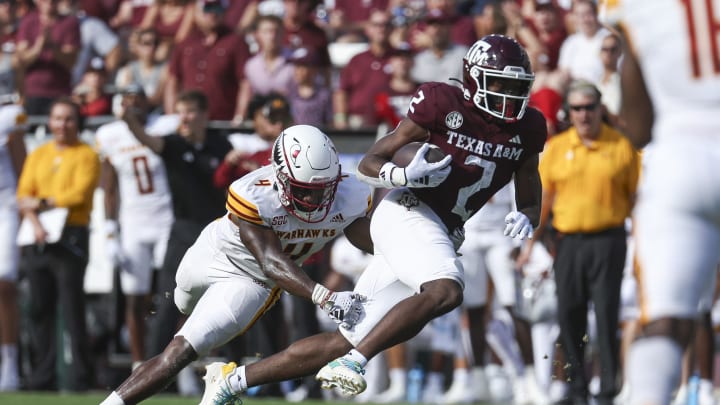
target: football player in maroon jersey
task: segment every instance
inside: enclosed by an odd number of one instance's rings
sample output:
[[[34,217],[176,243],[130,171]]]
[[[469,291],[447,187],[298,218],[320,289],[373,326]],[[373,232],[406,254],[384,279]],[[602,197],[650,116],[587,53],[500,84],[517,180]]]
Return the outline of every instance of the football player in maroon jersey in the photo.
[[[352,328],[316,335],[296,342],[284,351],[248,366],[236,367],[234,363],[207,368],[205,398],[216,398],[215,403],[228,403],[249,386],[299,377],[320,369],[317,376],[324,388],[337,387],[347,394],[358,394],[367,387],[362,375],[367,360],[389,347],[413,337],[432,319],[457,307],[463,300],[463,270],[456,252],[463,239],[463,223],[489,200],[497,190],[514,178],[517,210],[507,214],[505,235],[522,239],[530,236],[539,219],[541,188],[537,165],[546,137],[545,120],[540,112],[527,106],[531,86],[534,78],[526,52],[514,39],[498,35],[489,35],[476,42],[465,55],[462,87],[432,82],[420,86],[411,102],[407,116],[392,132],[372,146],[359,165],[358,177],[375,186],[391,189],[375,210],[370,227],[375,249],[372,261],[358,281],[355,291],[366,295],[365,317]],[[405,168],[391,162],[395,152],[405,145],[417,141],[426,143]],[[426,162],[425,155],[431,144],[438,147],[447,155],[436,163]],[[323,366],[327,361],[342,356]]]

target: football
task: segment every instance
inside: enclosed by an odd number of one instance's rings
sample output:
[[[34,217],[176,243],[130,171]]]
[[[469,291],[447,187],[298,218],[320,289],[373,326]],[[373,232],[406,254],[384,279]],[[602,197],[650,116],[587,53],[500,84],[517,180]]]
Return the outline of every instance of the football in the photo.
[[[394,153],[392,160],[393,163],[400,167],[406,167],[411,162],[417,151],[423,144],[423,142],[412,142],[403,146]],[[431,144],[425,156],[426,161],[430,163],[434,163],[443,159],[447,155],[438,147]]]

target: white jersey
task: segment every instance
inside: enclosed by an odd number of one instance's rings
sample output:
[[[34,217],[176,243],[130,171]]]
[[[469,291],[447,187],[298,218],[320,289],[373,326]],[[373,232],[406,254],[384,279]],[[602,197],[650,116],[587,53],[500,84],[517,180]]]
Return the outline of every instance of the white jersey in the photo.
[[[318,223],[307,223],[290,214],[281,204],[274,183],[275,175],[271,166],[264,166],[233,182],[229,188],[226,206],[229,212],[246,221],[273,229],[280,239],[283,249],[299,265],[333,239],[342,234],[343,229],[358,218],[366,216],[371,206],[371,192],[369,186],[359,181],[354,175],[344,174],[339,184],[335,199],[325,220]],[[218,249],[227,256],[229,261],[239,269],[270,285],[275,285],[262,271],[254,256],[242,243],[237,234],[239,228],[226,216],[217,221],[215,228],[215,235]]]
[[[117,121],[101,126],[96,133],[96,141],[99,153],[111,163],[117,174],[120,199],[119,222],[123,225],[132,224],[141,228],[149,224],[156,224],[169,225],[173,220],[173,212],[170,192],[165,167],[161,158],[139,142],[130,131],[125,122],[121,121]],[[170,132],[178,126],[169,125],[164,132]],[[147,126],[151,131],[152,123]]]
[[[655,124],[653,130],[653,142],[662,142],[677,136],[685,139],[689,136],[720,137],[720,64],[720,48],[717,41],[717,29],[708,24],[717,24],[720,8],[720,0],[699,1],[653,0],[622,0],[620,6],[620,23],[629,37],[629,42],[636,54],[655,110]]]

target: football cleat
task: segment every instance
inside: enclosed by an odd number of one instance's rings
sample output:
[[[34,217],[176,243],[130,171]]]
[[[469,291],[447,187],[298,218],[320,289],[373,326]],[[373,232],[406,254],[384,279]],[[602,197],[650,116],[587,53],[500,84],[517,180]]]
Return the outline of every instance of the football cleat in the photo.
[[[365,370],[358,362],[341,357],[330,362],[321,369],[316,376],[316,380],[321,381],[321,388],[326,389],[331,389],[335,387],[339,388],[344,395],[356,395],[361,393],[367,388],[367,383],[362,375],[365,374]]]
[[[236,363],[232,362],[228,363],[218,362],[214,362],[206,366],[206,373],[203,378],[205,381],[205,391],[201,400],[200,405],[241,405],[240,393],[234,393],[227,381],[227,377],[235,371],[237,367]]]

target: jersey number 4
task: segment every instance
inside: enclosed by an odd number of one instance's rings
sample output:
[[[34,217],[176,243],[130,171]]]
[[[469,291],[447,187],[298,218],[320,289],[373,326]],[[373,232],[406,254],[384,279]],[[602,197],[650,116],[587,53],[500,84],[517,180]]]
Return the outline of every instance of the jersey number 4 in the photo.
[[[715,12],[712,1],[680,0],[685,10],[690,44],[690,48],[693,77],[698,78],[702,77],[700,56],[707,55],[707,47],[709,47],[713,74],[716,75],[720,74],[720,50],[717,37],[720,32],[720,22],[715,20]],[[704,45],[705,49],[700,48]]]

